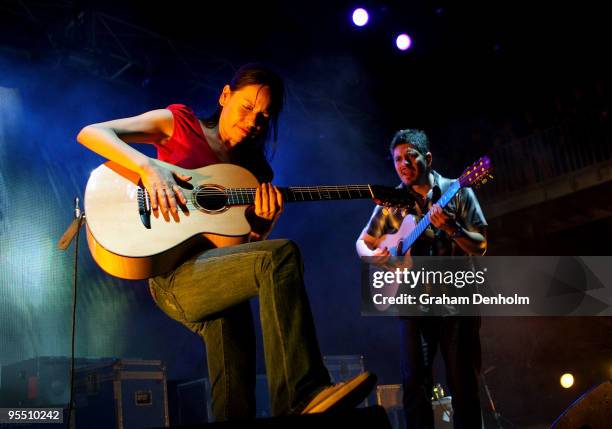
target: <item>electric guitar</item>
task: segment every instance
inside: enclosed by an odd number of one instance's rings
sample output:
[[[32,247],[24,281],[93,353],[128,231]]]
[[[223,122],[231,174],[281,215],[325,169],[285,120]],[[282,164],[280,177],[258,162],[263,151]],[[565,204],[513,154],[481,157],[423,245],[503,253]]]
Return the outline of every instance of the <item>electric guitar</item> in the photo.
[[[197,247],[223,247],[247,242],[251,228],[245,216],[246,209],[253,204],[258,181],[247,169],[231,164],[216,164],[193,170],[186,169],[155,160],[161,165],[193,178],[188,183],[182,184],[187,203],[177,214],[170,213],[164,217],[160,211],[151,211],[150,198],[140,179],[139,175],[111,161],[100,166],[92,172],[86,187],[84,200],[87,224],[87,241],[94,260],[106,272],[116,277],[135,280],[148,278],[173,270],[191,250]],[[372,198],[377,204],[397,207],[404,207],[412,204],[412,197],[406,191],[375,185],[334,185],[279,188],[286,203],[297,202]]]
[[[430,211],[417,222],[414,215],[408,214],[404,219],[399,229],[396,233],[383,235],[379,240],[377,244],[378,248],[386,247],[392,255],[397,256],[410,255],[410,250],[415,241],[417,240],[430,224]],[[492,166],[489,158],[484,156],[467,168],[457,180],[453,182],[446,192],[441,196],[437,203],[441,208],[445,207],[461,188],[469,186],[471,187],[478,186],[487,182],[491,175]]]

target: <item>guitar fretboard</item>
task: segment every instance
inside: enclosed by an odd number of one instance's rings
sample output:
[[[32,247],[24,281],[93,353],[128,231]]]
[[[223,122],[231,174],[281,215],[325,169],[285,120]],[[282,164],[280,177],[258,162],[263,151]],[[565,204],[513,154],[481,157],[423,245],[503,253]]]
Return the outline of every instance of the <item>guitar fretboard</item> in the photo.
[[[414,243],[430,224],[430,212],[428,211],[424,217],[420,220],[414,229],[403,242],[402,250],[402,254],[405,254],[411,247]],[[458,179],[449,188],[440,198],[437,203],[440,207],[444,208],[462,187]]]
[[[334,185],[330,186],[321,186],[291,187],[279,188],[285,202],[297,202],[330,200],[365,199],[373,196],[369,185]],[[239,205],[254,204],[256,188],[232,188],[226,190],[228,197],[228,205]]]

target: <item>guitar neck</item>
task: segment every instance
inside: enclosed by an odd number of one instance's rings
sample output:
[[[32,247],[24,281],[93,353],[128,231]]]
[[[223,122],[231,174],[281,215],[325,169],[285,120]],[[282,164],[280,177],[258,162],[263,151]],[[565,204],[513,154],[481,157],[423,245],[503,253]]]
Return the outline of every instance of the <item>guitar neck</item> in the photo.
[[[284,187],[279,188],[285,202],[302,202],[311,201],[334,200],[365,199],[371,199],[373,195],[370,185],[331,185],[329,186]],[[232,188],[226,190],[228,197],[228,205],[245,205],[254,203],[256,188]]]
[[[430,211],[428,211],[424,217],[419,221],[414,229],[403,242],[402,249],[402,254],[406,253],[430,224]],[[461,185],[457,179],[440,198],[437,203],[440,207],[444,208],[457,193],[461,189]]]

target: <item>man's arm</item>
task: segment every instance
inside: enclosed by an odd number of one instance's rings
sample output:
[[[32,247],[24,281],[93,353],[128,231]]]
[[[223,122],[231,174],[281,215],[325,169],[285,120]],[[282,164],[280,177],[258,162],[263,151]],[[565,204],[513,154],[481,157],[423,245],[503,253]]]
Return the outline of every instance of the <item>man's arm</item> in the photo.
[[[367,226],[359,236],[356,242],[356,248],[358,255],[362,257],[379,256],[389,256],[389,251],[385,248],[378,248],[377,245],[378,240],[372,236],[367,233]]]
[[[447,233],[451,239],[455,241],[466,253],[470,255],[481,256],[485,254],[487,249],[486,226],[471,227],[475,230],[469,230],[455,222],[454,219],[447,215],[442,211],[449,219],[449,222],[440,221],[440,226],[436,225],[432,219],[432,224]]]
[[[381,256],[389,256],[388,249],[378,249],[379,238],[383,235],[384,226],[386,223],[386,217],[385,213],[380,206],[376,206],[374,209],[370,218],[362,231],[356,241],[356,251],[360,257]]]
[[[455,215],[444,210],[437,204],[432,206],[430,218],[432,224],[437,228],[442,230],[464,250],[467,254],[481,256],[485,254],[487,249],[486,222],[478,201],[472,189],[468,188],[463,188],[460,192],[460,202],[458,205],[457,216],[460,216],[459,222]]]
[[[471,255],[481,256],[485,254],[487,249],[486,226],[477,227],[478,231],[470,231],[460,227],[460,231],[458,231],[456,236],[451,235],[456,243],[467,253]]]

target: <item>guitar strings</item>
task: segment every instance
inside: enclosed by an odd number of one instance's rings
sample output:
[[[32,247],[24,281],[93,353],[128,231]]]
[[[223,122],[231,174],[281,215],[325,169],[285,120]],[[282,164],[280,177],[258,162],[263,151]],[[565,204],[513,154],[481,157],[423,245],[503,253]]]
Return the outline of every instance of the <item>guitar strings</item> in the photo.
[[[296,187],[280,188],[281,192],[319,193],[323,192],[328,193],[332,192],[337,193],[341,192],[362,191],[369,191],[370,188],[366,185],[356,185],[350,186],[329,186],[307,187]],[[256,188],[232,188],[224,190],[220,190],[213,188],[206,188],[202,189],[199,189],[190,193],[184,191],[185,193],[193,195],[226,195],[230,194],[249,195],[255,195],[256,192]]]
[[[282,187],[281,191],[288,202],[307,201],[306,195],[307,193],[312,201],[313,195],[317,196],[323,200],[328,199],[333,199],[336,195],[340,198],[346,197],[342,194],[348,193],[348,197],[353,197],[350,192],[359,192],[358,197],[363,197],[362,192],[366,192],[368,196],[371,194],[369,185],[322,185],[318,186],[308,186]],[[192,199],[200,197],[207,198],[216,198],[223,201],[226,205],[244,205],[253,204],[257,188],[227,188],[222,190],[212,187],[199,188],[194,191],[183,191],[188,200],[184,207],[199,209],[201,205],[193,202]]]
[[[251,199],[255,197],[257,188],[227,188],[223,190],[212,187],[208,187],[198,189],[194,191],[183,191],[188,199],[187,203],[180,206],[197,209],[202,207],[191,201],[191,197],[216,197],[224,200],[231,205],[245,205],[254,203]],[[370,194],[370,185],[321,185],[316,187],[309,186],[281,187],[281,191],[286,198],[293,196],[296,202],[301,195],[301,200],[305,201],[304,194],[309,193],[311,198],[315,193],[321,197],[325,194],[329,197],[335,194],[342,198],[342,193],[348,192],[350,197],[351,191],[358,191],[361,198],[363,190]]]
[[[343,193],[359,192],[360,194],[364,191],[370,192],[368,187],[349,187],[349,186],[340,188],[336,187],[326,187],[322,186],[315,188],[281,188],[281,193],[289,195],[297,193],[302,194],[332,194],[332,193],[340,195]],[[251,188],[235,188],[224,191],[210,188],[206,188],[190,192],[183,192],[190,196],[208,196],[212,195],[227,196],[253,196],[256,194],[256,190]]]
[[[228,201],[232,205],[244,205],[252,203],[250,199],[255,197],[256,193],[256,188],[230,188],[221,190],[211,187],[190,191],[183,191],[188,199],[187,203],[183,205],[184,207],[197,209],[200,208],[189,199],[192,197],[209,197],[211,196]],[[358,191],[360,195],[363,190],[369,192],[371,188],[367,185],[324,185],[313,187],[285,187],[281,188],[281,192],[287,197],[292,196],[297,199],[301,195],[304,201],[304,194],[308,193],[312,197],[313,193],[321,195],[326,194],[330,197],[332,193],[342,197],[341,193],[348,192],[350,197],[350,191]],[[241,200],[248,199],[245,201]]]

